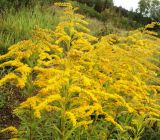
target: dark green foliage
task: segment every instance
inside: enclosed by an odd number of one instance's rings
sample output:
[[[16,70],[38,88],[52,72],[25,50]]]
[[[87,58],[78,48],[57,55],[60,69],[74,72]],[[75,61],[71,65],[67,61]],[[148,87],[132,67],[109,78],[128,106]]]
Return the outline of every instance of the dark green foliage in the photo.
[[[156,21],[160,21],[160,1],[158,0],[140,0],[139,2],[139,6],[137,10],[141,13],[139,14],[141,14],[147,17],[149,16],[151,18]]]
[[[113,6],[113,0],[75,0],[79,2],[87,5],[94,8],[96,11],[101,12],[105,9]]]
[[[16,8],[18,11],[18,8],[25,7],[31,7],[37,3],[38,3],[39,0],[1,0],[0,3],[0,9],[4,11],[5,10],[10,9],[12,7]]]
[[[141,140],[159,140],[160,136],[160,129],[159,125],[160,125],[157,121],[153,123],[152,126],[153,127],[146,126],[145,130],[142,136]]]
[[[136,28],[142,26],[143,26],[152,22],[151,18],[147,17],[143,17],[143,15],[139,13],[133,11],[129,11],[121,7],[118,7],[114,6],[114,9],[111,11],[113,11],[118,15],[119,13],[119,16],[123,17],[128,18],[128,23],[131,24],[131,27],[135,26]]]
[[[94,17],[98,19],[101,19],[101,14],[94,9],[95,8],[90,7],[87,5],[80,3],[76,2],[72,2],[72,3],[75,7],[79,7],[78,12],[82,14],[90,17]]]
[[[53,4],[55,2],[62,2],[65,0],[0,0],[0,10],[1,14],[2,12],[7,10],[11,8],[16,8],[14,9],[19,10],[21,8],[22,8],[26,7],[31,8],[38,4],[40,5]]]

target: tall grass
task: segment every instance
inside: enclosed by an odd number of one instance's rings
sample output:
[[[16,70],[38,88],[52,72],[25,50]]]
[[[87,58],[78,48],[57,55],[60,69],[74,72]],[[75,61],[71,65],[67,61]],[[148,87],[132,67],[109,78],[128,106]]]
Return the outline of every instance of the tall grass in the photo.
[[[6,52],[7,48],[11,45],[16,43],[21,40],[27,39],[30,37],[33,30],[36,26],[43,28],[51,29],[55,27],[58,23],[59,22],[58,18],[58,14],[60,14],[60,12],[56,13],[56,10],[53,8],[42,7],[38,5],[39,6],[36,6],[32,9],[24,8],[17,12],[13,9],[2,15],[1,14],[0,23],[0,53]]]

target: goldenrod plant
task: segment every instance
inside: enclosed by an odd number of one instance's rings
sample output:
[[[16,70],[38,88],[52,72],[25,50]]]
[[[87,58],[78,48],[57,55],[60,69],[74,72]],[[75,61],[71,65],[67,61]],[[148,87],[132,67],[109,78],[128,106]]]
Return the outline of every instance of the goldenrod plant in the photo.
[[[160,120],[160,80],[158,74],[159,70],[160,40],[155,33],[147,30],[160,23],[153,23],[143,28],[130,32],[125,36],[120,36],[112,34],[98,38],[91,35],[89,29],[87,28],[88,24],[85,20],[85,17],[76,13],[76,9],[69,3],[56,3],[55,5],[64,8],[64,15],[61,21],[54,31],[50,30],[37,28],[34,33],[33,37],[29,40],[22,41],[10,47],[7,53],[0,56],[0,68],[11,68],[10,72],[3,75],[0,80],[0,86],[10,84],[17,87],[21,91],[25,91],[28,98],[23,102],[12,112],[20,118],[20,125],[16,128],[11,126],[0,131],[4,132],[13,130],[17,132],[13,134],[14,139],[41,140],[50,140],[48,139],[63,140],[74,139],[78,140],[82,139],[93,139],[97,140],[102,139],[121,139],[119,140],[133,139],[137,140],[141,138],[147,125],[152,127],[154,123],[158,124]]]

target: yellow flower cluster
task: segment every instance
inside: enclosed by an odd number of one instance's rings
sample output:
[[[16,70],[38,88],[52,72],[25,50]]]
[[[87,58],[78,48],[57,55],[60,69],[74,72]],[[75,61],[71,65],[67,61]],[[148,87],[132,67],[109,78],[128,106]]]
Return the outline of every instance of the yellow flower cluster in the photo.
[[[0,133],[2,133],[8,131],[12,133],[13,134],[17,134],[18,132],[18,131],[15,127],[11,126],[9,127],[8,127],[0,131]]]
[[[61,122],[72,122],[73,127],[77,127],[81,124],[84,125],[92,123],[92,115],[98,116],[100,115],[104,115],[104,120],[113,124],[123,131],[125,129],[116,119],[117,116],[121,114],[129,113],[136,117],[140,116],[142,114],[152,118],[160,118],[160,94],[156,94],[160,91],[160,80],[156,73],[160,70],[156,56],[159,56],[160,44],[160,39],[149,33],[146,29],[133,31],[127,36],[108,35],[103,37],[99,40],[91,35],[90,34],[83,16],[74,13],[75,9],[68,3],[55,4],[64,7],[65,7],[65,17],[63,17],[63,21],[58,25],[55,31],[51,31],[39,29],[35,30],[35,35],[32,40],[24,41],[10,47],[9,51],[7,54],[0,56],[0,60],[6,61],[0,65],[0,67],[11,66],[17,67],[12,72],[0,79],[0,85],[4,84],[5,82],[14,81],[18,87],[24,88],[28,76],[32,75],[33,85],[37,90],[36,95],[28,99],[19,106],[15,111],[15,113],[20,114],[26,113],[26,110],[32,110],[34,119],[41,119],[46,113],[51,114],[53,118],[57,112],[60,116]],[[146,28],[150,28],[149,24]]]

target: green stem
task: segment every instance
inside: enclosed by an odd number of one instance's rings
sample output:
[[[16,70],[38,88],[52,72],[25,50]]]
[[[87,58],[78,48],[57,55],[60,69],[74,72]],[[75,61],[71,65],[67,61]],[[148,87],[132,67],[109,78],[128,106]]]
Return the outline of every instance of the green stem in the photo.
[[[29,140],[32,140],[32,114],[31,110],[32,110],[30,105],[30,131]]]

